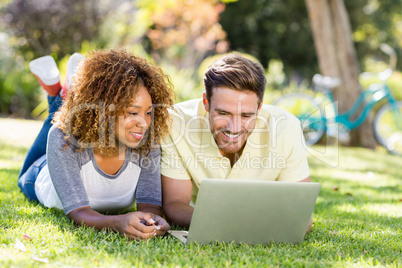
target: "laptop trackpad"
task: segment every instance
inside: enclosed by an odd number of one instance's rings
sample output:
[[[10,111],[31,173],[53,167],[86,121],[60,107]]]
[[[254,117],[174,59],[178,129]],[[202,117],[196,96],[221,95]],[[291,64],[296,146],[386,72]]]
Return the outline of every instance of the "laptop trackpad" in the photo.
[[[188,231],[181,231],[173,230],[169,230],[168,233],[175,237],[184,243],[186,243],[188,235]]]

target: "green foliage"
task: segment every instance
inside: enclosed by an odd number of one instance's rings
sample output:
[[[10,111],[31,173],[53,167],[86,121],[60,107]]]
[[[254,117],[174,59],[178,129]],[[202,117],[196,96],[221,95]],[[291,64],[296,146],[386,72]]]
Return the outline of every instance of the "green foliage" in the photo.
[[[292,0],[288,1],[266,0],[252,0],[250,1],[238,1],[233,3],[227,4],[225,11],[221,14],[221,18],[220,22],[227,33],[231,45],[231,49],[249,53],[259,59],[265,67],[271,59],[282,60],[285,72],[289,76],[296,71],[306,76],[317,71],[317,60],[315,56],[314,45],[306,9],[304,1]]]
[[[135,10],[135,4],[118,5],[113,2],[99,2],[94,0],[86,1],[75,0],[71,1],[62,1],[52,0],[44,2],[40,0],[17,0],[13,1],[0,1],[0,47],[6,49],[7,53],[0,53],[0,114],[29,118],[39,116],[46,104],[45,96],[37,80],[30,72],[28,68],[29,61],[45,55],[50,55],[54,57],[60,69],[62,83],[64,79],[68,57],[75,52],[80,52],[84,54],[89,51],[110,46],[119,47],[122,42],[132,41],[134,29],[138,29],[140,24],[125,23],[132,20],[132,14]]]
[[[40,91],[38,87],[39,84],[34,76],[28,71],[28,67],[25,62],[19,63],[15,62],[13,58],[9,57],[5,54],[0,55],[0,114],[11,114],[16,117],[30,117],[30,113],[36,106],[40,97]]]
[[[46,2],[39,0],[23,1],[25,0],[18,0],[12,2],[6,7],[1,12],[3,18],[1,21],[5,31],[10,37],[10,41],[16,51],[28,61],[38,57],[53,53],[57,55],[56,60],[61,57],[67,54],[71,54],[79,50],[81,45],[82,41],[87,40],[92,41],[97,39],[99,34],[99,26],[106,11],[102,10],[95,0],[84,1],[76,0],[64,1],[50,0]]]
[[[29,71],[29,61],[25,60],[23,57],[15,55],[13,50],[9,48],[8,53],[0,55],[0,110],[0,114],[7,115],[11,115],[12,117],[33,118],[45,118],[47,115],[47,105],[46,94],[36,77]],[[61,80],[63,83],[67,68],[67,62],[70,55],[69,53],[57,62],[61,75]],[[81,46],[81,50],[75,51],[84,54],[92,50],[96,49],[96,44],[92,42],[84,41]]]
[[[290,78],[295,75],[300,75],[304,77],[312,77],[318,70],[316,55],[307,12],[304,1],[292,0],[287,1],[269,0],[252,0],[248,1],[238,1],[227,4],[225,11],[221,15],[221,23],[228,36],[231,45],[231,49],[249,53],[257,58],[266,66],[271,59],[277,59],[283,62],[286,76]],[[370,1],[364,0],[357,0],[353,1],[344,1],[346,6],[351,24],[354,39],[359,59],[364,69],[365,58],[373,56],[387,60],[387,56],[378,50],[380,44],[385,42],[397,50],[399,57],[398,66],[401,70],[402,62],[402,32],[400,27],[402,4],[401,0],[388,0],[384,1],[374,0]]]
[[[372,0],[370,1],[362,0],[356,1],[344,1],[348,11],[352,26],[353,32],[353,38],[355,42],[358,55],[364,69],[368,67],[365,64],[365,59],[369,57],[374,57],[388,62],[388,56],[384,55],[378,48],[381,43],[386,43],[395,49],[399,59],[397,69],[402,69],[402,29],[399,25],[402,18],[400,10],[402,10],[402,2],[399,0]]]
[[[179,69],[174,66],[170,64],[165,63],[160,66],[170,77],[173,84],[176,95],[176,102],[180,102],[185,101],[190,99],[201,98],[204,91],[203,84],[200,83],[196,76],[196,74],[193,68],[185,68]]]
[[[202,62],[204,58],[212,54],[219,53],[223,53],[227,51],[228,45],[225,39],[226,35],[219,23],[219,13],[223,11],[224,5],[217,0],[190,1],[182,0],[154,0],[150,1],[139,1],[138,4],[142,12],[149,17],[141,24],[146,24],[148,27],[142,39],[142,44],[147,51],[157,63],[165,62],[169,62],[179,68],[195,68]]]
[[[400,72],[394,72],[392,76],[388,79],[387,83],[390,88],[393,95],[397,100],[402,100],[402,73]],[[375,75],[366,75],[362,74],[360,77],[359,81],[362,86],[363,89],[367,89],[370,85],[375,83],[379,83],[382,81]]]
[[[28,67],[29,62],[35,58],[47,55],[52,55],[58,64],[63,66],[62,74],[64,79],[66,60],[60,62],[60,59],[84,48],[88,41],[97,38],[101,12],[94,1],[72,1],[62,2],[53,0],[46,2],[34,0],[30,1],[17,0],[15,1],[2,1],[0,8],[0,29],[1,33],[0,46],[4,49],[0,56],[0,114],[16,117],[35,118],[45,109],[37,109],[38,105],[46,103],[46,97],[37,80]]]
[[[200,96],[203,91],[202,75],[211,62],[204,59],[212,54],[226,52],[228,43],[225,39],[226,32],[231,49],[251,55],[259,60],[266,68],[267,86],[267,94],[276,94],[275,89],[287,90],[293,87],[292,83],[299,85],[318,71],[317,62],[310,26],[304,1],[253,0],[247,1],[226,0],[222,1],[147,0],[135,1],[65,1],[51,0],[44,2],[40,0],[1,0],[0,5],[0,46],[2,50],[0,57],[0,114],[27,117],[35,117],[42,108],[37,108],[32,116],[31,111],[46,101],[38,83],[28,70],[27,63],[34,58],[48,54],[52,55],[58,64],[63,82],[67,57],[77,51],[85,52],[95,49],[115,47],[124,47],[137,55],[161,65],[171,76],[178,94],[178,101]],[[399,57],[399,70],[402,65],[402,31],[400,26],[402,4],[400,0],[357,0],[344,1],[350,17],[356,48],[364,70],[369,68],[370,60],[388,60],[387,56],[378,50],[379,43],[386,42],[395,48]],[[400,78],[389,81],[395,96],[401,97]],[[155,49],[152,42],[162,41],[162,49]],[[150,34],[153,29],[156,34],[152,39]],[[224,2],[227,8],[222,12]]]
[[[108,7],[112,9],[107,15],[102,18],[102,22],[99,26],[100,30],[100,34],[99,38],[96,42],[102,44],[102,47],[111,48],[124,47],[137,55],[145,58],[149,60],[151,57],[146,52],[141,42],[147,31],[152,26],[151,11],[154,6],[157,6],[157,1],[141,0],[139,1],[127,1],[122,5],[112,5]]]
[[[115,233],[96,231],[91,228],[75,227],[62,212],[55,209],[48,209],[36,203],[28,202],[19,190],[16,182],[20,166],[27,149],[17,145],[7,145],[0,140],[0,267],[105,267],[288,267],[372,267],[396,267],[400,266],[402,243],[402,225],[401,180],[400,157],[392,156],[381,150],[374,151],[354,148],[312,147],[313,150],[324,152],[318,159],[309,155],[311,178],[322,186],[313,215],[314,222],[312,232],[305,236],[305,241],[299,245],[279,244],[250,246],[220,243],[202,246],[195,244],[187,247],[170,236],[139,242],[130,241]],[[26,246],[27,252],[20,252],[15,247],[17,238]],[[334,168],[324,163],[326,158],[335,159],[337,163]],[[34,257],[47,258],[48,264],[35,261]],[[27,234],[32,237],[32,241],[25,241],[21,234]]]

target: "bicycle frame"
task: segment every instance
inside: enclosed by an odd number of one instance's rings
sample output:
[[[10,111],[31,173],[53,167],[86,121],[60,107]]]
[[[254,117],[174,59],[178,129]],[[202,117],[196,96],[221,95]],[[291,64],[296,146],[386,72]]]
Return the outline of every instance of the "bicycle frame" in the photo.
[[[379,144],[393,154],[402,155],[402,102],[395,99],[387,83],[395,68],[396,55],[392,48],[385,45],[381,45],[381,49],[391,57],[391,68],[385,70],[376,74],[381,81],[380,83],[372,84],[365,90],[360,93],[350,109],[343,113],[339,113],[331,89],[340,85],[340,79],[333,77],[323,76],[319,74],[314,75],[312,80],[316,91],[320,91],[321,94],[313,96],[301,92],[297,93],[286,94],[274,102],[274,104],[294,114],[300,121],[306,143],[311,145],[317,143],[325,133],[330,137],[346,141],[349,139],[349,132],[362,124],[369,114],[371,110],[376,109],[373,125],[374,134]]]
[[[331,90],[326,90],[325,95],[330,100],[335,112],[335,118],[332,120],[336,123],[339,123],[344,125],[347,129],[351,130],[356,128],[362,124],[366,118],[373,106],[382,100],[387,98],[387,102],[397,109],[396,104],[396,99],[392,95],[390,89],[387,84],[375,84],[371,85],[368,89],[362,92],[351,108],[347,111],[339,115]],[[363,105],[362,111],[357,115],[358,110]],[[352,121],[350,118],[357,116],[356,119]],[[328,123],[328,119],[324,117],[325,123]]]

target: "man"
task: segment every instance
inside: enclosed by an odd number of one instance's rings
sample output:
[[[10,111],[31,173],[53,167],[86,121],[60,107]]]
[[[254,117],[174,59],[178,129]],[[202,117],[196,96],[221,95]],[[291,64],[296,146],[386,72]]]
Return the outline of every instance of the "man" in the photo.
[[[171,114],[173,121],[170,135],[162,142],[162,163],[161,167],[164,211],[168,220],[180,226],[189,226],[192,218],[193,208],[190,203],[195,201],[201,181],[205,178],[291,181],[310,182],[306,151],[304,145],[304,140],[298,119],[292,115],[276,107],[263,104],[266,79],[261,65],[237,54],[231,54],[218,60],[209,67],[204,76],[204,83],[206,91],[201,99],[192,100],[177,104]],[[310,219],[308,231],[312,228]]]

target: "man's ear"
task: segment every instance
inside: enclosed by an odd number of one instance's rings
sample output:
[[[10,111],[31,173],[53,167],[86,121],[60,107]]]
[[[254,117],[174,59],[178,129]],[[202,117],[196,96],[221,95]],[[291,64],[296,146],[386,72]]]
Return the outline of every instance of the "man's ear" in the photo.
[[[209,112],[209,103],[206,97],[206,93],[204,91],[203,96],[203,104],[206,111]]]
[[[261,109],[263,104],[263,100],[261,100],[261,102],[258,108],[258,111],[260,111],[260,109]]]

